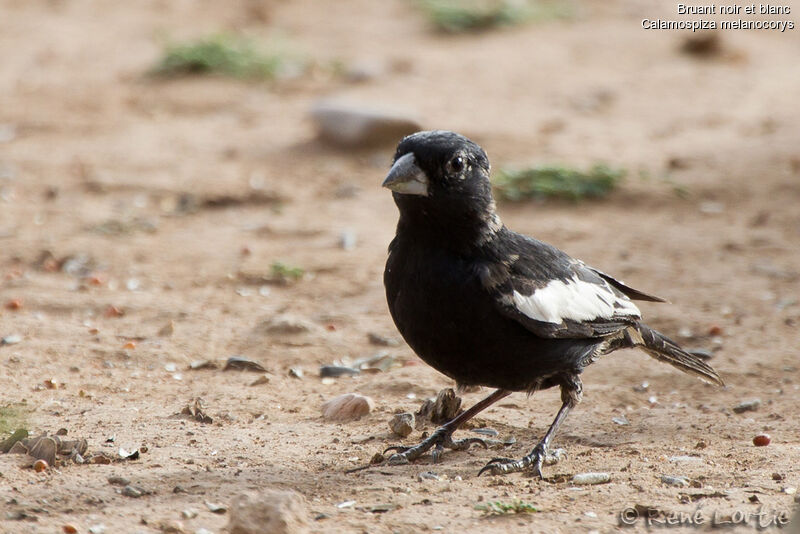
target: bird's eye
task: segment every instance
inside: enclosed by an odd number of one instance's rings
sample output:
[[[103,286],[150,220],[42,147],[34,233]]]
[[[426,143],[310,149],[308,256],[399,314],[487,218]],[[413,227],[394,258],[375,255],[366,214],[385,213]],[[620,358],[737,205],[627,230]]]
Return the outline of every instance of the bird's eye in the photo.
[[[458,173],[462,171],[465,166],[465,162],[463,156],[456,156],[449,161],[447,165],[448,171],[454,173]]]

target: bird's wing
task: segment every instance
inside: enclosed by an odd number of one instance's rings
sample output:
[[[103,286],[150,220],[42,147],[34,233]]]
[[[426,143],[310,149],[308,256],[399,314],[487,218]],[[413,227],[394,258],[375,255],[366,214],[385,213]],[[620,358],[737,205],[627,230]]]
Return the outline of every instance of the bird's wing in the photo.
[[[658,299],[632,289],[606,275],[587,266],[548,244],[508,231],[494,251],[492,260],[482,266],[481,281],[492,296],[498,311],[515,320],[540,337],[555,338],[580,338],[609,336],[641,320],[640,311],[628,296],[653,300]]]

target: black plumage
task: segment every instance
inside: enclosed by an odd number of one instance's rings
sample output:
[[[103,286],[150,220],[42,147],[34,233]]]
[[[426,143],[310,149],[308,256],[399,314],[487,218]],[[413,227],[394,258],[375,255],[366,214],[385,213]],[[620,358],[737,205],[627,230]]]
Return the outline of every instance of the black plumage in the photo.
[[[581,371],[598,357],[619,348],[641,347],[653,357],[715,384],[723,384],[720,377],[709,365],[643,323],[633,300],[664,301],[630,287],[568,255],[553,246],[506,229],[497,214],[491,191],[489,158],[477,144],[453,132],[432,131],[413,134],[401,140],[384,186],[392,190],[400,215],[395,238],[390,245],[384,277],[388,305],[395,324],[407,343],[425,362],[462,385],[483,385],[498,390],[436,431],[415,447],[392,447],[391,464],[412,461],[432,447],[435,461],[444,447],[463,449],[479,439],[453,441],[452,431],[480,411],[514,391],[532,392],[555,386],[561,387],[563,404],[548,432],[530,454],[519,460],[495,458],[480,472],[502,473],[530,468],[540,475],[551,438],[571,408],[581,400]]]

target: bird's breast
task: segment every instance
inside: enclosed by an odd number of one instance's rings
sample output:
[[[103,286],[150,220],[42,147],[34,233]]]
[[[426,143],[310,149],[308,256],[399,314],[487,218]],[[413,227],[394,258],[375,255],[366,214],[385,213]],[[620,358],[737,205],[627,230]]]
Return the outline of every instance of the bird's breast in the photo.
[[[475,384],[514,390],[526,390],[545,377],[572,368],[579,354],[570,355],[572,340],[542,339],[499,312],[486,286],[480,261],[466,259],[440,250],[428,250],[395,240],[388,259],[384,276],[387,301],[393,320],[404,339],[420,358],[437,370],[463,384]],[[581,354],[590,347],[579,347]]]

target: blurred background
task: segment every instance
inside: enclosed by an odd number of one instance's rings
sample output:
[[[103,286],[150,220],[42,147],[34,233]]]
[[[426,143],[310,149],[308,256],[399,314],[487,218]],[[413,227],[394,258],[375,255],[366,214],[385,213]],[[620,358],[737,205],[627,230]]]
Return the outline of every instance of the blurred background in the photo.
[[[397,219],[390,193],[379,188],[401,136],[420,129],[454,129],[484,146],[492,162],[500,213],[508,227],[542,238],[646,291],[668,298],[673,306],[643,305],[650,323],[691,347],[705,350],[731,387],[718,393],[634,354],[612,358],[587,370],[587,401],[565,432],[567,445],[591,452],[594,446],[568,436],[599,431],[601,443],[636,439],[657,458],[679,415],[705,433],[685,436],[687,448],[704,439],[718,464],[703,474],[741,493],[757,482],[768,489],[761,499],[786,508],[791,499],[769,467],[798,445],[797,430],[784,429],[780,445],[762,449],[748,481],[724,478],[753,456],[750,440],[757,431],[781,429],[784,413],[796,413],[800,260],[800,82],[798,29],[707,31],[644,29],[642,20],[794,20],[794,15],[677,15],[677,3],[652,1],[416,0],[227,0],[139,0],[0,0],[0,405],[0,438],[18,426],[50,432],[67,425],[97,447],[110,435],[164,446],[148,483],[169,494],[174,480],[207,465],[221,470],[197,482],[222,501],[240,488],[225,475],[242,464],[257,466],[249,483],[294,484],[317,509],[334,516],[350,491],[340,467],[322,483],[318,476],[351,457],[364,462],[385,443],[353,444],[349,438],[331,446],[332,427],[318,420],[320,401],[353,389],[376,398],[378,409],[349,431],[387,439],[386,420],[396,409],[409,409],[450,382],[421,364],[400,341],[386,310],[382,285],[383,262]],[[138,517],[145,505],[108,494],[104,477],[64,471],[62,506],[52,506],[47,522],[94,514],[113,525],[112,514],[85,502],[90,497],[116,499],[117,513]],[[517,435],[521,453],[552,416],[558,394],[547,391],[535,416],[524,401],[487,418],[531,434]],[[221,436],[209,431],[192,444],[168,416],[200,394],[228,428]],[[234,353],[260,361],[272,376],[257,390],[240,376],[192,369],[191,362],[224,360]],[[391,360],[379,373],[319,382],[318,366],[371,356],[387,350]],[[582,519],[599,528],[617,523],[606,512],[630,497],[610,491],[591,500],[597,514]],[[433,522],[472,526],[475,513],[455,500],[430,512]],[[386,520],[400,531],[430,524],[408,504]],[[754,395],[770,406],[750,418],[732,415],[728,407]],[[452,490],[466,501],[501,490],[482,482]],[[28,514],[43,490],[34,483],[18,499]],[[571,513],[556,507],[541,519],[555,528]],[[349,528],[379,520],[364,514],[341,519]],[[615,427],[610,416],[623,411],[638,427]],[[189,496],[147,512],[159,517]],[[457,464],[451,476],[472,474],[474,465]],[[654,492],[651,502],[673,502],[674,495]],[[225,518],[206,514],[208,528],[218,528]],[[526,479],[524,491],[535,494],[543,489]],[[631,473],[647,487],[649,473]],[[650,391],[630,389],[646,379]],[[213,448],[228,460],[206,456]]]

